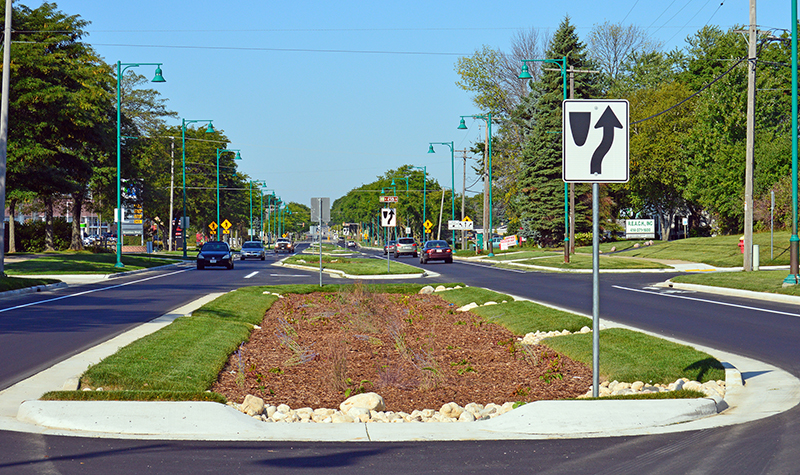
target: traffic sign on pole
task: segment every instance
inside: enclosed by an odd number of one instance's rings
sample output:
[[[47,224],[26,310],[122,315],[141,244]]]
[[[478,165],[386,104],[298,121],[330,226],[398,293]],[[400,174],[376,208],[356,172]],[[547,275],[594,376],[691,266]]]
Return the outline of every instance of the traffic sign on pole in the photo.
[[[380,196],[380,202],[383,203],[397,203],[398,201],[398,197],[396,196]]]
[[[629,104],[627,100],[583,100],[563,100],[562,119],[563,123],[562,174],[564,182],[591,183],[623,183],[629,181]]]
[[[391,208],[383,208],[381,211],[381,227],[396,227],[396,222],[397,214],[395,209]]]

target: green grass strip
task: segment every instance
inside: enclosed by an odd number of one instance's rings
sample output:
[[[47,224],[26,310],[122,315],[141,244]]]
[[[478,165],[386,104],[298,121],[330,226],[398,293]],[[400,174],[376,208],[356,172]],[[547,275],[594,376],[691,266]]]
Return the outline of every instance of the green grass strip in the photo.
[[[175,263],[175,261],[155,258],[124,255],[120,258],[125,268],[115,268],[116,260],[115,254],[109,253],[94,253],[86,251],[78,252],[65,252],[38,254],[30,259],[18,262],[10,262],[5,265],[5,270],[8,275],[65,274],[110,274],[133,270],[137,270]]]
[[[528,301],[515,301],[507,303],[480,307],[471,311],[481,316],[487,320],[504,326],[516,335],[521,336],[531,332],[541,331],[545,332],[567,330],[571,332],[577,332],[584,326],[592,327],[592,320],[582,316],[550,308]]]
[[[261,287],[245,287],[227,293],[204,305],[192,313],[194,317],[218,318],[223,320],[247,323],[251,325],[259,325],[262,321],[266,312],[279,297],[262,293],[266,290]]]
[[[229,357],[237,348],[240,343],[248,339],[251,328],[248,324],[212,318],[193,317],[180,317],[171,324],[122,348],[117,352],[87,370],[81,378],[81,385],[95,388],[102,387],[108,390],[202,392],[213,384]]]
[[[210,392],[148,391],[53,391],[45,393],[40,399],[45,400],[80,401],[205,401],[222,403],[226,403],[226,398],[221,394]]]
[[[692,348],[638,332],[617,328],[601,330],[599,338],[600,344],[600,373],[610,381],[616,380],[629,382],[642,381],[648,384],[668,384],[683,377],[702,382],[725,379],[725,372],[721,363],[710,355]],[[571,358],[592,366],[592,334],[575,334],[545,339],[541,343]]]
[[[592,255],[575,254],[570,257],[570,263],[563,263],[563,256],[557,256],[548,258],[532,259],[518,262],[522,264],[534,265],[564,269],[592,269]],[[663,264],[643,259],[618,258],[614,257],[600,255],[599,269],[666,269],[671,267]]]
[[[670,279],[675,282],[721,287],[780,294],[800,296],[800,286],[782,287],[783,280],[788,274],[788,270],[777,270],[773,271],[745,272],[721,272],[690,274],[682,275]]]
[[[699,391],[682,389],[681,390],[658,392],[644,393],[640,393],[625,395],[616,395],[593,398],[593,397],[577,399],[572,399],[577,401],[596,400],[649,400],[672,399],[690,399],[703,398],[707,397],[705,393]]]
[[[415,267],[393,260],[388,265],[386,260],[380,259],[354,258],[323,256],[322,261],[323,269],[330,269],[342,271],[350,275],[368,275],[421,274],[425,270]],[[319,258],[314,258],[310,256],[300,255],[289,257],[285,262],[289,264],[300,265],[318,269],[319,267]]]
[[[449,290],[445,292],[435,293],[445,300],[459,307],[463,306],[472,302],[482,305],[489,301],[493,301],[499,303],[505,300],[509,302],[515,300],[511,296],[482,288],[474,287],[464,287],[460,289]],[[448,284],[448,288],[455,285]]]
[[[46,285],[60,282],[59,280],[53,279],[31,278],[5,277],[0,277],[0,292],[15,290],[43,285]]]

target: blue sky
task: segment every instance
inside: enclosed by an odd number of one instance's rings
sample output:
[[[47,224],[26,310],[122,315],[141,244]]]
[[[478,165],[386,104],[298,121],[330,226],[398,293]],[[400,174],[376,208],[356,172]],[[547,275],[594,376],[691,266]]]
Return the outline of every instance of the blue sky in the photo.
[[[435,155],[427,154],[429,142],[455,142],[456,149],[466,148],[479,137],[478,122],[468,122],[469,131],[456,130],[460,115],[483,113],[474,107],[469,94],[456,86],[455,62],[459,56],[468,56],[485,44],[507,52],[514,32],[531,27],[552,33],[567,14],[584,41],[594,24],[623,21],[644,28],[667,49],[684,46],[684,38],[708,23],[724,28],[748,22],[748,0],[619,0],[615,2],[469,1],[281,1],[153,1],[64,0],[57,3],[60,10],[90,21],[87,40],[108,63],[161,62],[167,83],[152,85],[169,101],[167,105],[185,119],[209,119],[231,139],[230,148],[241,150],[240,170],[265,182],[285,200],[308,204],[312,196],[330,197],[332,201],[387,171],[406,164],[426,166],[430,175],[448,188],[451,180],[449,149],[440,145]],[[790,0],[758,0],[759,28],[790,28]],[[456,159],[456,187],[460,192],[461,160]],[[135,71],[149,77],[154,70],[142,66]],[[33,8],[39,3],[22,1]]]

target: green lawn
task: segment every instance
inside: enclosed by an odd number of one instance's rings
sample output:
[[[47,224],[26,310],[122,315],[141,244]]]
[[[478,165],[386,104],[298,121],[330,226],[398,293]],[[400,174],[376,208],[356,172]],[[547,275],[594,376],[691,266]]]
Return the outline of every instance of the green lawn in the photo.
[[[670,280],[677,282],[730,288],[762,292],[767,292],[790,295],[800,296],[800,285],[796,285],[784,288],[782,286],[783,280],[788,276],[788,270],[778,270],[774,271],[742,272],[719,272],[696,274],[688,274],[675,277]]]
[[[60,282],[59,280],[53,279],[30,278],[12,277],[0,277],[0,292],[15,290]]]
[[[137,270],[175,263],[175,260],[171,260],[148,257],[123,255],[121,260],[125,267],[121,268],[115,267],[116,255],[112,253],[93,253],[85,251],[78,252],[62,252],[37,254],[30,259],[19,262],[10,262],[5,265],[5,271],[9,275],[74,274],[109,274],[133,270]]]
[[[387,261],[383,259],[355,258],[328,256],[323,254],[322,259],[322,263],[323,269],[328,269],[339,270],[351,275],[372,275],[421,274],[425,270],[393,260],[387,266]],[[315,269],[319,269],[319,256],[307,255],[302,254],[289,257],[284,262],[291,264],[307,266]]]
[[[445,300],[459,307],[463,306],[472,302],[482,305],[489,301],[499,302],[506,301],[510,302],[514,300],[511,296],[486,289],[478,287],[462,287],[464,288],[451,290],[445,292],[441,292],[436,294]]]
[[[550,308],[528,301],[514,301],[503,304],[478,307],[472,311],[489,321],[500,324],[519,336],[523,336],[528,333],[539,331],[545,332],[567,330],[571,332],[577,332],[585,326],[592,328],[592,320],[583,316]]]
[[[575,254],[570,257],[570,263],[567,264],[563,262],[564,258],[563,255],[546,258],[532,259],[521,261],[518,263],[565,269],[592,269],[592,256],[583,254]],[[669,266],[644,259],[627,259],[601,255],[599,263],[600,269],[664,269],[669,268]]]
[[[741,267],[743,263],[743,258],[738,246],[740,234],[735,235],[685,239],[667,242],[655,241],[653,246],[645,246],[635,249],[628,245],[629,241],[625,241],[601,244],[601,249],[608,253],[613,245],[618,249],[629,248],[621,255],[636,257],[697,262],[719,267]],[[786,231],[774,232],[774,245],[773,254],[774,258],[770,261],[770,232],[754,233],[753,238],[754,244],[759,245],[760,264],[765,266],[772,265],[789,265],[789,241],[790,233]],[[591,253],[591,247],[580,247],[577,251]]]

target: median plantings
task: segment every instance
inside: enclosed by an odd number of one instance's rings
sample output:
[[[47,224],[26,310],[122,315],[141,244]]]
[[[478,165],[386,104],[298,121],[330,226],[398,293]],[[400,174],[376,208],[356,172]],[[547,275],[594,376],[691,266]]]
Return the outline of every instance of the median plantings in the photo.
[[[407,412],[440,407],[453,401],[464,408],[470,404],[495,404],[576,397],[585,394],[591,384],[591,333],[545,339],[540,345],[524,345],[519,338],[529,331],[560,328],[575,331],[590,324],[590,320],[485,289],[449,284],[433,294],[420,294],[420,284],[356,285],[302,285],[251,287],[230,292],[167,327],[124,348],[88,370],[81,379],[81,387],[92,391],[53,392],[45,396],[51,399],[225,400],[239,402],[247,395],[257,396],[273,407],[337,407],[346,397],[375,391],[382,395],[389,410]],[[725,379],[719,363],[707,354],[635,332],[612,330],[601,331],[601,370],[603,379],[668,383],[685,376],[700,381]],[[481,306],[471,312],[458,312],[459,305],[480,301]],[[696,394],[675,392],[674,396]]]

